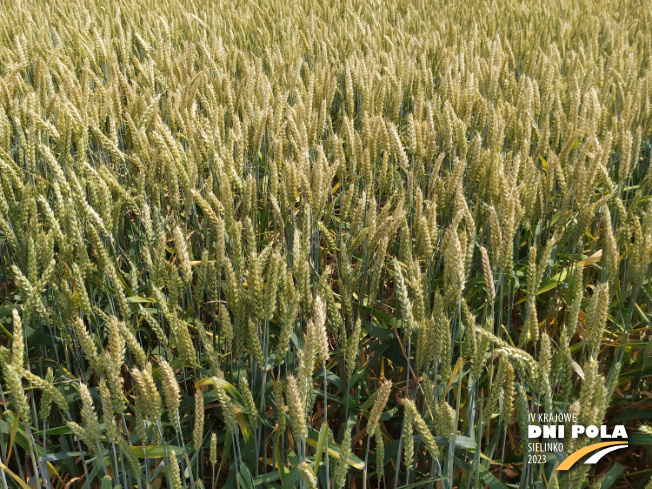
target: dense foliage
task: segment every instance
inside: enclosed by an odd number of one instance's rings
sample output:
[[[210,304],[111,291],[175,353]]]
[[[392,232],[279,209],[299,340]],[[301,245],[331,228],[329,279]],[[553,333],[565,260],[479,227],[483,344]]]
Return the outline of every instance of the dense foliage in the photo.
[[[242,488],[551,487],[643,486],[650,474],[650,411],[652,262],[652,10],[647,0],[600,1],[594,0],[453,2],[449,1],[170,1],[0,1],[0,356],[3,410],[0,420],[0,487]],[[547,454],[547,463],[531,463],[526,437],[529,413],[577,413],[581,424],[624,422],[636,436],[626,455],[561,473],[553,469],[568,453],[596,440],[566,439],[565,453]]]

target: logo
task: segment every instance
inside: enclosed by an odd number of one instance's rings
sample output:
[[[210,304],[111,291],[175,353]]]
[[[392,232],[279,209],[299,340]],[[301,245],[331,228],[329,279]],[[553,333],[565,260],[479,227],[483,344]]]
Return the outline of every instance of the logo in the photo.
[[[564,452],[564,439],[566,435],[566,429],[570,424],[570,439],[577,439],[583,435],[589,439],[611,439],[615,441],[603,441],[579,448],[563,460],[556,470],[563,471],[571,469],[578,461],[586,456],[591,455],[583,464],[595,464],[607,454],[628,446],[627,435],[624,425],[615,425],[611,431],[606,425],[595,426],[578,424],[577,414],[561,413],[549,414],[542,413],[538,414],[530,414],[530,423],[528,427],[528,439],[532,440],[536,439],[549,440],[551,442],[528,442],[528,452],[535,455],[529,455],[529,463],[546,463],[546,454],[551,452],[559,454]]]
[[[616,442],[603,442],[590,445],[576,451],[564,460],[557,468],[558,471],[563,471],[568,470],[578,461],[583,457],[597,450],[597,452],[586,460],[584,464],[595,464],[605,455],[611,452],[628,446],[627,442],[614,441]]]

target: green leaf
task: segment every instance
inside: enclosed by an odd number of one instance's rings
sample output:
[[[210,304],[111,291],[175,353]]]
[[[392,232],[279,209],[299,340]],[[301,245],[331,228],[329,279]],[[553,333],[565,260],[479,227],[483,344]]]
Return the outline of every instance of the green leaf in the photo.
[[[25,337],[32,343],[36,345],[52,346],[60,342],[60,338],[56,336],[52,335],[36,330],[35,330],[28,326],[24,326],[25,333]]]
[[[64,460],[73,458],[81,456],[81,452],[73,451],[68,451],[70,452],[49,453],[43,456],[42,460],[46,462],[50,462]]]
[[[631,408],[620,414],[612,418],[612,422],[624,421],[634,419],[652,419],[652,409],[643,410],[639,410],[634,408]]]
[[[285,477],[287,470],[283,464],[280,449],[279,439],[279,435],[277,432],[276,437],[276,441],[274,450],[275,464],[282,486],[285,481]]]
[[[24,425],[20,422],[20,418],[17,418],[14,413],[10,411],[6,411],[4,414],[5,419],[0,421],[0,432],[10,435],[10,439],[9,452],[13,447],[14,441],[19,446],[25,450],[31,449],[31,445],[28,440]],[[37,446],[40,455],[42,452],[42,447]],[[11,453],[9,453],[6,460],[9,460]]]
[[[469,449],[473,450],[477,447],[475,440],[469,437],[461,435],[457,435],[454,440],[454,444],[455,448],[465,449]],[[439,436],[434,436],[435,440],[438,445],[445,446],[449,446],[449,439]],[[415,437],[416,439],[421,437]]]
[[[295,465],[291,470],[289,474],[285,477],[285,481],[283,484],[283,489],[294,489],[298,480],[299,480],[300,475],[297,467]]]
[[[500,482],[484,465],[478,463],[478,469],[481,478],[486,485],[491,489],[507,489],[505,485]]]
[[[315,457],[314,468],[314,474],[317,475],[317,473],[324,449],[324,445],[327,438],[328,428],[327,423],[322,423],[320,430],[319,435]]]
[[[147,298],[139,296],[133,296],[131,297],[127,297],[126,299],[127,303],[156,303],[156,300],[153,298]]]
[[[224,444],[222,456],[220,462],[219,468],[217,471],[218,475],[220,473],[222,468],[226,462],[230,453],[232,444],[232,438],[231,431],[232,430],[228,429],[225,436],[224,440]]]
[[[255,485],[253,477],[249,469],[246,464],[242,463],[240,465],[240,470],[236,477],[238,484],[241,489],[255,489]]]
[[[56,435],[56,436],[63,435],[72,434],[72,430],[66,425],[65,425],[57,427],[49,428],[45,431],[47,436]],[[43,434],[43,430],[33,430],[34,433],[37,434],[41,435]]]
[[[9,446],[9,452],[7,456],[8,461],[11,457],[12,451],[14,444],[15,437],[19,426],[20,416],[16,416],[12,424],[11,425],[10,431]]]
[[[416,482],[406,485],[400,486],[396,489],[413,489],[421,487],[425,487],[436,481],[441,480],[441,477],[435,477],[431,478]]]
[[[456,456],[454,458],[456,464],[468,471],[473,471],[471,470],[477,469],[481,479],[489,489],[507,489],[507,487],[496,478],[485,466],[481,464],[477,464],[477,466],[471,467],[468,463]]]
[[[0,463],[0,467],[2,467],[6,473],[8,473],[11,477],[15,479],[22,489],[33,489],[19,477],[5,465],[1,462]]]
[[[348,464],[353,467],[359,470],[363,470],[364,466],[364,462],[359,458],[352,454],[347,458]],[[341,455],[341,450],[339,446],[329,441],[327,446],[329,454],[336,458],[336,459],[340,459]],[[309,428],[309,433],[307,441],[310,446],[317,447],[318,443],[318,435],[317,431],[312,428]]]
[[[183,448],[177,446],[169,445],[150,445],[148,446],[132,446],[131,448],[132,452],[137,458],[142,459],[150,459],[165,458],[167,453],[171,453],[173,449],[176,454],[183,452]]]
[[[556,286],[564,281],[568,273],[568,269],[566,267],[564,270],[547,280],[543,283],[537,291],[536,295],[539,295],[555,288]]]
[[[606,489],[610,488],[622,474],[624,472],[624,468],[620,463],[616,463],[601,479],[601,488]]]
[[[280,474],[277,472],[271,472],[259,475],[253,478],[254,483],[256,487],[263,485],[267,485],[280,479]]]
[[[652,435],[645,433],[636,432],[629,435],[628,444],[631,445],[652,445]]]

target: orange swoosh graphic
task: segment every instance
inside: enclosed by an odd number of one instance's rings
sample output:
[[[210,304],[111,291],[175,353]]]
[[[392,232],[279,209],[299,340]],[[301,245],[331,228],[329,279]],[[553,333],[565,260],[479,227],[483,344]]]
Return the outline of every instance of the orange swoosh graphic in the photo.
[[[558,471],[562,471],[570,469],[577,461],[586,455],[599,449],[604,447],[616,445],[620,444],[625,445],[628,443],[625,441],[614,441],[612,442],[605,442],[593,444],[583,448],[575,452],[565,459],[557,468]]]

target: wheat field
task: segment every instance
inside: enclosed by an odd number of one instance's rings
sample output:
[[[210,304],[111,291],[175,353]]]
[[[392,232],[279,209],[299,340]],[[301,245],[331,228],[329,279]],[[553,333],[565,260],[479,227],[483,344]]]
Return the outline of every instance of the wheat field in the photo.
[[[0,1],[0,488],[32,489],[255,489],[652,488],[652,441],[652,7],[647,0],[597,1],[312,0],[264,2],[229,0]],[[571,414],[581,425],[625,425],[629,435],[629,448],[564,472],[555,468],[572,452],[601,440],[566,435],[558,453],[534,450],[527,435],[532,414]]]

